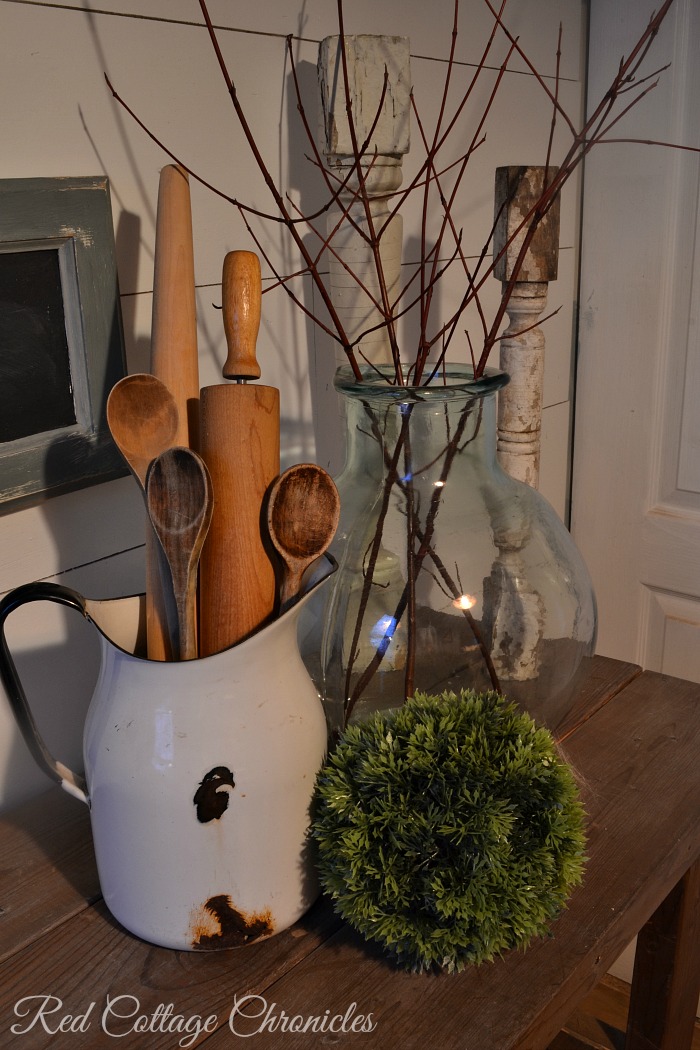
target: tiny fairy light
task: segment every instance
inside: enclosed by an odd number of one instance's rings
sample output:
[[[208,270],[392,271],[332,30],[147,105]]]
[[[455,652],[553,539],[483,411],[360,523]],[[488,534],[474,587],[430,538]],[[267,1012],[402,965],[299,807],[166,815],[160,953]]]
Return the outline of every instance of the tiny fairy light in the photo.
[[[473,595],[463,594],[453,600],[452,604],[455,608],[463,610],[470,610],[477,604],[477,600]]]
[[[377,620],[370,634],[370,638],[373,646],[378,647],[383,644],[386,647],[400,625],[397,621],[396,618],[389,614],[385,614]]]

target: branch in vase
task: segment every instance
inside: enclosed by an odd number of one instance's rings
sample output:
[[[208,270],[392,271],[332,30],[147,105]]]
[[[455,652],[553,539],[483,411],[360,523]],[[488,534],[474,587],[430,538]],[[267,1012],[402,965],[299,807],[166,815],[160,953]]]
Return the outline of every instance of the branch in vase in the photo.
[[[277,188],[260,152],[237,95],[236,89],[228,70],[211,21],[205,0],[199,0],[211,42],[216,54],[236,115],[261,174],[273,197],[284,223],[301,255],[337,331],[341,344],[357,380],[361,382],[361,372],[330,295],[308,250],[291,217],[288,212],[282,195]]]
[[[370,560],[363,574],[363,585],[348,663],[345,688],[346,722],[382,663],[396,628],[410,606],[411,612],[407,617],[408,652],[414,651],[416,626],[415,603],[415,586],[425,558],[429,555],[446,584],[453,590],[455,599],[461,595],[440,559],[431,553],[436,518],[455,455],[465,446],[461,444],[467,424],[474,412],[475,400],[470,398],[461,413],[458,424],[444,449],[444,459],[438,483],[433,489],[424,529],[420,529],[416,523],[413,500],[415,492],[410,454],[410,421],[414,405],[406,405],[401,417],[401,426],[390,456],[377,418],[368,402],[363,402],[371,424],[371,432],[384,452],[385,472],[380,510],[370,546]],[[407,508],[407,536],[406,540],[407,580],[386,630],[370,661],[350,692],[351,679],[364,619],[373,583],[373,575],[382,542],[384,525],[392,492],[395,486],[403,492]],[[498,688],[498,678],[487,650],[471,616],[467,617],[494,688]],[[405,696],[412,695],[415,665],[407,656],[405,680]],[[475,440],[481,425],[483,406],[479,400],[474,432],[468,440]],[[402,456],[404,460],[404,477],[399,476],[397,465]],[[416,539],[419,544],[418,550],[414,550]]]
[[[384,316],[390,345],[390,350],[395,372],[395,379],[398,385],[404,385],[402,367],[395,326],[391,310],[379,241],[375,233],[374,224],[366,182],[366,177],[362,169],[358,146],[354,117],[352,111],[352,97],[350,92],[344,28],[342,0],[338,0],[337,8],[341,50],[341,64],[345,94],[346,113],[353,151],[355,158],[355,169],[361,193],[361,198],[365,214],[376,275],[379,283],[382,305],[381,312]],[[385,89],[387,80],[385,69]]]
[[[305,264],[298,272],[309,276],[331,319],[324,322],[289,289],[288,279],[270,268],[295,305],[342,348],[359,383],[364,378],[357,359],[364,356],[362,339],[384,327],[387,331],[396,384],[428,384],[437,377],[467,308],[475,305],[482,330],[482,346],[475,368],[476,378],[482,375],[503,323],[521,265],[539,223],[587,153],[597,144],[626,141],[698,151],[693,147],[636,138],[614,138],[610,132],[655,87],[660,70],[637,80],[637,74],[674,0],[665,0],[657,13],[653,15],[628,56],[621,60],[609,87],[582,128],[578,131],[559,98],[562,29],[560,25],[557,43],[555,81],[553,91],[504,22],[505,1],[483,0],[494,21],[468,85],[459,93],[452,114],[446,116],[455,78],[460,0],[454,1],[451,40],[437,118],[431,136],[422,127],[413,96],[411,100],[419,125],[425,157],[407,187],[393,197],[387,220],[378,230],[371,213],[367,176],[373,160],[364,165],[372,131],[360,147],[351,107],[342,0],[337,0],[342,75],[352,145],[350,173],[340,181],[324,167],[303,107],[289,35],[287,40],[298,110],[316,165],[322,172],[329,199],[312,213],[294,215],[295,205],[288,205],[266,166],[228,70],[204,0],[199,0],[207,30],[240,126],[263,179],[280,211],[277,216],[247,205],[207,182],[171,151],[143,123],[107,80],[113,96],[158,146],[198,182],[237,208],[250,231],[247,215],[284,225]],[[479,295],[500,257],[486,264],[494,230],[488,234],[475,266],[470,266],[462,247],[462,236],[453,220],[454,208],[471,155],[483,139],[482,131],[513,53],[519,55],[552,106],[545,167],[549,167],[557,122],[563,121],[573,137],[558,172],[512,237],[525,233],[512,275],[505,286],[492,323],[488,325]],[[346,267],[381,320],[349,338],[318,264],[325,251],[338,258],[332,242],[340,227],[347,224],[369,245],[380,291],[370,295],[366,281]],[[382,236],[411,193],[421,191],[420,258],[416,269],[397,294],[390,295],[380,251]],[[458,162],[440,165],[440,152],[451,139],[477,84],[490,69],[487,62],[499,32],[508,40],[508,54],[499,68],[487,102],[478,113],[470,147]],[[458,304],[430,335],[429,322],[437,280],[446,272],[440,261],[447,231],[458,245],[453,258],[459,258],[466,276],[466,290]],[[396,325],[406,309],[407,290],[419,278],[420,288],[416,301],[420,306],[419,334],[413,361],[405,361],[399,350]],[[300,231],[305,227],[319,235],[313,221],[337,205],[341,217],[315,257],[309,250]],[[434,244],[428,243],[428,215],[433,193],[438,197],[442,213]],[[367,234],[351,213],[351,206],[359,201],[366,216]],[[382,97],[371,127],[375,127],[387,92],[387,70],[385,65]],[[442,182],[450,170],[456,169],[454,184],[448,192]],[[635,97],[616,114],[615,105],[632,91]],[[438,363],[427,367],[431,351],[440,344]],[[351,194],[347,207],[338,202],[342,193]],[[349,189],[350,179],[357,178],[357,188]]]

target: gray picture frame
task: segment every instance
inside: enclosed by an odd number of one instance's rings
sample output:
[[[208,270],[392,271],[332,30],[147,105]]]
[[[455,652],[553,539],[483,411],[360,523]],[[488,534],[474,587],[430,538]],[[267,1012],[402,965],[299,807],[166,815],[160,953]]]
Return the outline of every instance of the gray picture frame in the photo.
[[[124,343],[120,309],[109,182],[106,176],[87,177],[0,179],[0,260],[3,276],[0,303],[0,514],[42,501],[49,496],[124,475],[128,471],[109,434],[106,418],[106,399],[113,385],[125,374]]]

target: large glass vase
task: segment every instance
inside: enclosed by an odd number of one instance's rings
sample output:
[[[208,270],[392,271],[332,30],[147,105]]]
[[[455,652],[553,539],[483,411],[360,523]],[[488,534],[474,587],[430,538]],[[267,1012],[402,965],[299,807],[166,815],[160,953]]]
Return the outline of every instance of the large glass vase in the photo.
[[[348,368],[339,369],[335,386],[346,402],[347,462],[337,482],[341,498],[341,519],[333,551],[340,565],[322,615],[318,679],[332,731],[373,711],[393,709],[417,691],[435,693],[463,688],[496,689],[526,706],[560,697],[569,687],[583,658],[592,654],[596,629],[595,601],[587,570],[568,532],[551,506],[532,488],[507,476],[496,459],[496,394],[508,380],[504,373],[489,373],[476,381],[465,367],[450,366],[428,386],[399,387],[370,367],[359,383]]]

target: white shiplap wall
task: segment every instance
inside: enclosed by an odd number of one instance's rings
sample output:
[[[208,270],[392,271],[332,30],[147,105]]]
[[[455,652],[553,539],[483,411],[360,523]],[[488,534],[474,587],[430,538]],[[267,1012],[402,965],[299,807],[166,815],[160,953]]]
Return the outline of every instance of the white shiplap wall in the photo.
[[[155,212],[159,170],[168,159],[113,101],[103,79],[104,71],[157,135],[200,175],[241,200],[269,208],[270,202],[239,132],[195,0],[101,0],[101,4],[0,0],[0,178],[105,174],[110,178],[128,367],[133,372],[148,367]],[[291,33],[306,104],[315,121],[315,64],[319,39],[337,30],[333,0],[267,0],[263,5],[211,0],[210,9],[241,98],[273,175],[307,208],[316,198],[317,182],[306,161],[295,105],[286,103],[290,76],[284,38]],[[143,514],[134,483],[126,477],[0,517],[0,593],[32,579],[58,579],[96,598],[128,593],[142,588]],[[76,615],[44,604],[13,616],[8,634],[49,747],[66,763],[80,766],[81,727],[98,661],[97,641]],[[282,294],[265,295],[258,351],[265,381],[281,388],[284,465],[311,457],[337,468],[339,451],[334,395],[328,389],[333,370],[333,350],[295,313]],[[543,163],[551,115],[540,87],[519,61],[505,77],[456,219],[472,252],[480,248],[492,214],[493,174],[496,165]],[[573,335],[577,276],[577,186],[571,185],[563,202],[560,279],[550,290],[550,308],[563,307],[547,327],[542,489],[563,516],[566,510]],[[346,5],[346,32],[403,34],[411,38],[412,74],[417,101],[427,125],[436,110],[452,25],[452,4],[442,0],[428,9],[422,0],[354,0]],[[202,386],[219,380],[225,350],[219,311],[215,310],[223,256],[229,249],[253,247],[234,208],[193,182],[192,193]],[[540,70],[553,76],[558,25],[565,24],[560,98],[577,120],[581,111],[585,10],[584,0],[512,0],[509,23]],[[0,807],[11,804],[47,785],[20,741],[4,696],[0,696]],[[458,58],[464,83],[489,31],[490,17],[482,0],[462,0]],[[271,246],[285,271],[295,269],[295,259],[276,230]],[[404,221],[407,254],[418,231],[416,208],[408,207]],[[404,167],[408,173],[419,158],[417,135]],[[493,281],[488,304],[496,305],[500,287]]]

